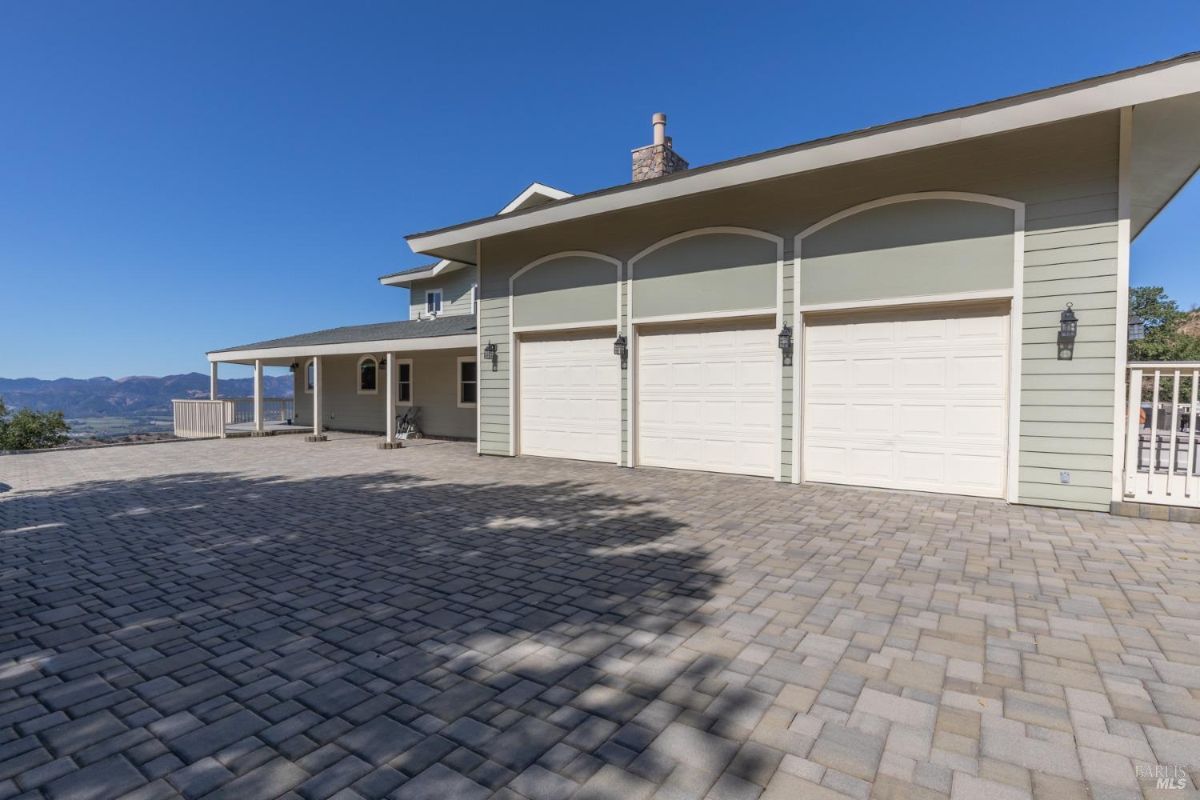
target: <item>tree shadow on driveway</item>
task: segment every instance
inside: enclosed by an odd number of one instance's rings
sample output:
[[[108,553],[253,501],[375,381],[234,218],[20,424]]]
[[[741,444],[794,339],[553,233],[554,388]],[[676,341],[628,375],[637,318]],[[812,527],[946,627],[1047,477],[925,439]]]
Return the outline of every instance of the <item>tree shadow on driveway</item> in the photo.
[[[530,797],[647,797],[662,783],[700,796],[724,776],[769,777],[779,759],[746,739],[772,698],[729,679],[729,659],[684,646],[706,626],[702,609],[721,580],[703,550],[676,536],[683,524],[632,500],[580,483],[445,483],[393,472],[293,480],[200,472],[127,481],[96,481],[0,499],[0,739],[7,757],[22,756],[16,784],[65,794],[78,788],[113,797],[149,784],[148,792],[236,798],[275,797],[293,790],[311,800],[349,788],[362,797],[483,797],[507,791]]]

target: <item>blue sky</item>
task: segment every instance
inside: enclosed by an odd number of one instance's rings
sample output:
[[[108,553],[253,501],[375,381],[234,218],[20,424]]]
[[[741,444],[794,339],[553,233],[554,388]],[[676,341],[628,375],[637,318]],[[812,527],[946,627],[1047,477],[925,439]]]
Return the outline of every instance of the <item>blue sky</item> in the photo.
[[[84,377],[205,371],[207,349],[325,327],[404,318],[405,291],[377,286],[376,276],[425,261],[408,250],[403,235],[495,212],[534,179],[577,193],[627,181],[629,150],[648,141],[650,113],[667,111],[678,149],[694,165],[1099,74],[1200,48],[1200,5],[1195,2],[1078,2],[758,3],[745,0],[649,8],[643,3],[156,2],[0,2],[0,377]],[[1200,189],[1190,186],[1133,247],[1133,283],[1161,283],[1185,305],[1200,303]]]

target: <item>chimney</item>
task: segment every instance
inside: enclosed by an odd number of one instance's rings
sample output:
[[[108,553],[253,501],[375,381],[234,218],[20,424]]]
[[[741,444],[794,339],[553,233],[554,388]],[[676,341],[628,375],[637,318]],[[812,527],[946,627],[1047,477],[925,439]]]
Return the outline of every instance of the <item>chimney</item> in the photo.
[[[659,112],[652,116],[653,136],[653,144],[632,150],[632,181],[637,182],[660,177],[688,169],[688,163],[673,150],[671,137],[666,136],[666,114]]]

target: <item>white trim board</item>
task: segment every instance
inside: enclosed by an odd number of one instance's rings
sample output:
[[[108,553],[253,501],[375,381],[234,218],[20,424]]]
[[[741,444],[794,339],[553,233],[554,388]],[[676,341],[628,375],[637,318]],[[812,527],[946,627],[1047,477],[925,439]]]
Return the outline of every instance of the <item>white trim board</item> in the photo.
[[[1146,65],[1122,72],[925,117],[915,118],[708,167],[685,171],[663,179],[618,187],[508,216],[484,218],[447,228],[413,234],[405,237],[414,252],[429,253],[471,241],[739,185],[1056,122],[1200,91],[1200,54],[1193,53],[1168,62]]]
[[[803,313],[816,313],[889,308],[902,308],[908,306],[920,306],[964,302],[980,302],[1012,299],[1013,290],[982,290],[977,291],[931,295],[906,296],[862,301],[849,301],[833,303],[805,305],[797,306],[797,310]]]
[[[769,316],[775,316],[779,313],[777,308],[773,306],[751,309],[743,309],[724,311],[685,313],[642,317],[633,320],[634,324],[642,325],[665,324],[680,322],[700,322],[708,320],[733,320],[747,318]]]
[[[1121,110],[1119,140],[1118,184],[1117,257],[1117,297],[1116,302],[1113,430],[1112,499],[1116,503],[1124,500],[1124,459],[1126,455],[1123,439],[1125,429],[1126,399],[1125,392],[1126,370],[1128,362],[1128,340],[1131,227],[1132,198],[1131,161],[1134,109],[1127,106]]]
[[[478,334],[460,334],[448,336],[353,342],[345,343],[224,351],[207,354],[208,362],[238,362],[243,360],[309,357],[320,355],[360,355],[366,353],[393,351],[401,352],[469,348],[475,343]]]

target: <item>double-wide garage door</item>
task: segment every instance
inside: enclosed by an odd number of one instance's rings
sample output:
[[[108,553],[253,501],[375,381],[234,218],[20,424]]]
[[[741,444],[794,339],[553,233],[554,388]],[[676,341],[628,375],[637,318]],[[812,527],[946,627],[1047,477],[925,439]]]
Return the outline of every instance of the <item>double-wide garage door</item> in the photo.
[[[954,311],[862,314],[808,324],[805,333],[803,478],[812,481],[995,497],[1004,493],[1007,457],[1008,313],[994,309],[967,308]]]
[[[773,320],[752,324],[654,329],[639,332],[637,377],[638,463],[645,465],[774,477],[779,461],[778,414],[779,403],[778,370],[779,354]]]

